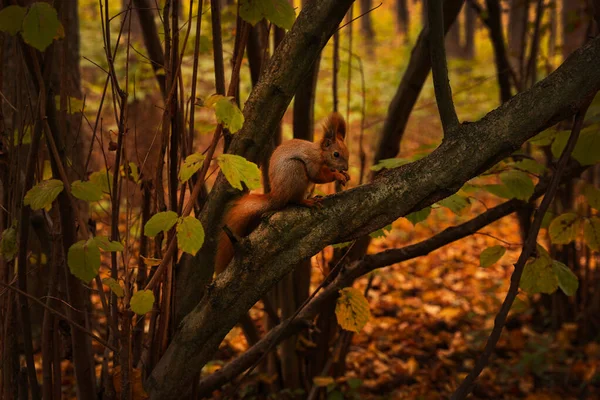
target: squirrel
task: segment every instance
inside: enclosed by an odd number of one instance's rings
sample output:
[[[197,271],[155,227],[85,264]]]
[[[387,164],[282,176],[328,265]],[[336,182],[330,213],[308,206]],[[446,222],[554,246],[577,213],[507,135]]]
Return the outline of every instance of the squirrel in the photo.
[[[268,212],[280,210],[289,204],[305,205],[309,207],[320,206],[320,199],[307,198],[307,192],[312,184],[319,184],[337,181],[344,185],[351,179],[347,172],[349,155],[348,150],[344,142],[346,130],[346,125],[342,116],[336,112],[332,112],[323,124],[324,134],[320,142],[314,142],[298,139],[292,139],[278,146],[274,151],[270,159],[268,171],[271,191],[265,194],[246,194],[236,201],[225,215],[223,222],[233,233],[239,236],[247,236],[258,224],[262,215]],[[219,234],[215,263],[215,271],[218,275],[225,269],[233,257],[233,245],[224,230]]]

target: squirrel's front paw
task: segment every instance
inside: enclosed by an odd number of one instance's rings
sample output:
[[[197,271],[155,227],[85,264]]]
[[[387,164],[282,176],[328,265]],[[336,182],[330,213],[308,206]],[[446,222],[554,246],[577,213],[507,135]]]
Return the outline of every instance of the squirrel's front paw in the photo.
[[[335,180],[339,182],[343,187],[350,179],[350,177],[348,173],[344,171],[339,171],[341,172],[336,171],[334,174]]]

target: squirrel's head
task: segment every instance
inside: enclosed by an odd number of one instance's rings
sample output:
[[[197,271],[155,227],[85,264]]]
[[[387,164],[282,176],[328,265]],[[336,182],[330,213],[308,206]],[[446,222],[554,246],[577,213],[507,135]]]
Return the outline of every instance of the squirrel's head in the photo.
[[[326,164],[332,169],[338,171],[348,171],[348,161],[349,155],[348,150],[344,142],[346,131],[346,125],[342,116],[338,112],[334,112],[329,115],[323,126],[324,132],[323,138],[321,141],[321,147]]]

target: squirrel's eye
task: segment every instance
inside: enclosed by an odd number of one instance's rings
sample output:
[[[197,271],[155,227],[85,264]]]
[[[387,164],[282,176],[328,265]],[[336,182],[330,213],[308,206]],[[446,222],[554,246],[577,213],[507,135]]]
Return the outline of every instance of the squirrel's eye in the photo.
[[[333,153],[333,156],[336,158],[340,157],[339,156],[339,151],[338,153],[337,151]]]

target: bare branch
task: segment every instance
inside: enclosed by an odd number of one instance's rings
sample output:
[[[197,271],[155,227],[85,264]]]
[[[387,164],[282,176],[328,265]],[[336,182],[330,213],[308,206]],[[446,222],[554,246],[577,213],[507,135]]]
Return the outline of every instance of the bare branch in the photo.
[[[451,88],[449,83],[444,40],[444,26],[443,1],[427,1],[429,34],[431,62],[435,93],[439,112],[444,132],[446,137],[459,125],[459,121],[456,112],[452,98]]]

